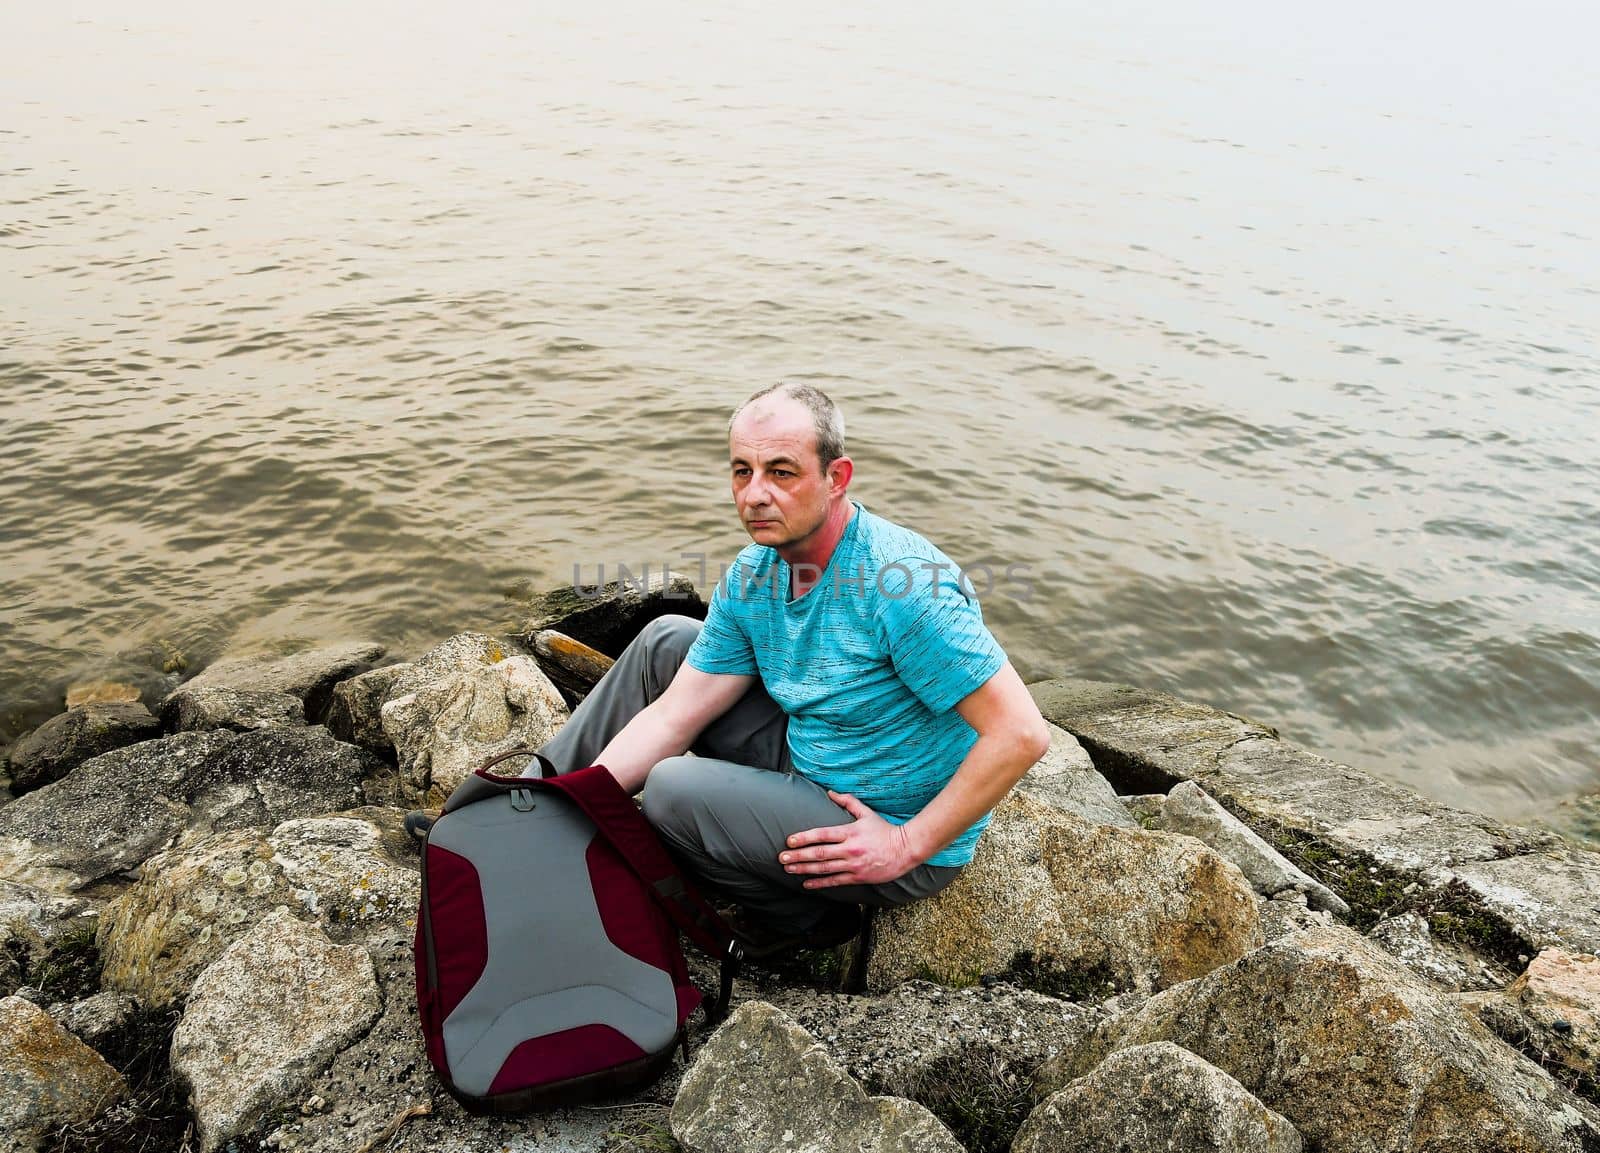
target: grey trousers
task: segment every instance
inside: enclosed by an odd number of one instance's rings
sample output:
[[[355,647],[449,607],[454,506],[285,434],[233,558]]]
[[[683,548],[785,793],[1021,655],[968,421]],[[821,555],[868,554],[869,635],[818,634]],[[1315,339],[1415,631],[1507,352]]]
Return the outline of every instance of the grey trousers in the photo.
[[[738,703],[704,730],[687,755],[665,758],[650,769],[642,796],[643,812],[688,873],[711,894],[735,900],[750,914],[776,927],[802,931],[817,923],[832,901],[890,907],[930,896],[951,883],[960,867],[921,865],[890,883],[804,890],[804,876],[788,874],[776,858],[791,833],[847,823],[853,819],[819,786],[793,772],[787,744],[787,716],[757,682]],[[608,742],[642,709],[660,696],[677,672],[702,625],[691,617],[665,616],[650,622],[541,752],[562,774],[594,763]]]

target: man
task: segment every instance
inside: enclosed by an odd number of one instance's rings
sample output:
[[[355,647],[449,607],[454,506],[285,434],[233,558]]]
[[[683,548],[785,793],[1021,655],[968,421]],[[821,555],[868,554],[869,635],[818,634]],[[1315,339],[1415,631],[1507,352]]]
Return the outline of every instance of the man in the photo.
[[[630,793],[643,789],[643,813],[698,880],[742,905],[744,929],[778,946],[835,944],[856,932],[859,905],[896,905],[932,895],[950,883],[969,859],[990,811],[1048,748],[1048,729],[1019,677],[988,630],[954,563],[922,537],[872,514],[846,495],[854,467],[843,451],[843,421],[831,400],[810,385],[781,385],[758,392],[734,413],[729,433],[732,493],[751,541],[715,589],[706,622],[667,616],[649,624],[543,751],[560,772],[602,763]]]

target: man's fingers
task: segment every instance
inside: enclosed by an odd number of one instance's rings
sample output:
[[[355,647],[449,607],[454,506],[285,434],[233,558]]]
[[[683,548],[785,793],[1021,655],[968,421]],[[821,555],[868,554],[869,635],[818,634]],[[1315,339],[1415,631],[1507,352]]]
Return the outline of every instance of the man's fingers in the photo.
[[[845,826],[821,827],[792,834],[786,839],[788,848],[795,849],[810,845],[822,843],[836,843],[844,839],[850,828]]]
[[[858,820],[872,811],[853,795],[840,793],[828,789],[828,796],[836,804],[843,808]]]
[[[807,890],[819,889],[857,883],[852,874],[838,873],[821,878],[804,881],[802,887]]]

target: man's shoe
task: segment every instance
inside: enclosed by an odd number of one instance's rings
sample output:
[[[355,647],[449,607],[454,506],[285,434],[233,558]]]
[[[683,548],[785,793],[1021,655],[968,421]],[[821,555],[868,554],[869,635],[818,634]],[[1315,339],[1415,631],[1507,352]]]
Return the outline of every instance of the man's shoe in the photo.
[[[832,949],[853,940],[862,930],[863,918],[861,907],[851,904],[831,905],[816,924],[803,931],[787,932],[753,920],[740,910],[728,918],[729,926],[742,946],[746,960],[768,960],[802,950]]]
[[[426,841],[427,834],[432,825],[440,814],[440,810],[418,810],[409,812],[403,821],[403,827],[405,831],[419,846]]]

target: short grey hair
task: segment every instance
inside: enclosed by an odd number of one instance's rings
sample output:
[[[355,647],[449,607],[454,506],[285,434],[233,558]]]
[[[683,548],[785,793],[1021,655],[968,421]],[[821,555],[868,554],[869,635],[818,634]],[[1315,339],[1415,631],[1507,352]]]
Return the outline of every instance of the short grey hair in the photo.
[[[775,394],[801,402],[813,417],[818,453],[824,471],[835,460],[845,455],[844,433],[844,419],[834,401],[819,389],[809,384],[797,383],[779,383],[762,389],[751,395],[734,411],[729,421],[729,431],[742,413],[754,403]]]

